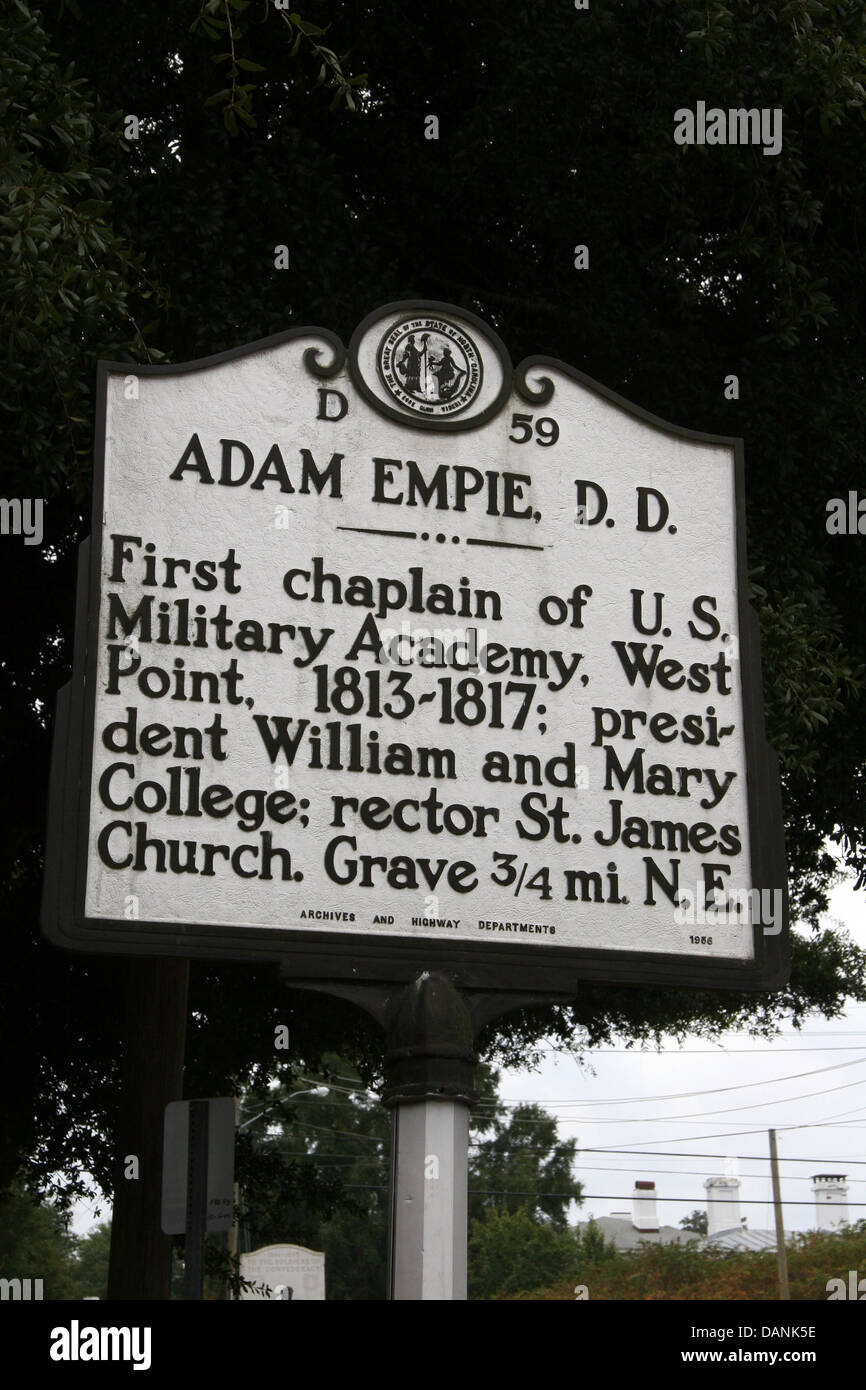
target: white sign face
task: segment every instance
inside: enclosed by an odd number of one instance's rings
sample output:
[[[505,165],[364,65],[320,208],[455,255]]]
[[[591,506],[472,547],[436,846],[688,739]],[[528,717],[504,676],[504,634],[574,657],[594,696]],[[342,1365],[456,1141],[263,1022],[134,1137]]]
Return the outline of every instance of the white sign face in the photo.
[[[243,1290],[240,1295],[240,1301],[321,1301],[325,1299],[325,1254],[294,1245],[278,1244],[240,1255],[240,1272],[243,1279],[257,1286],[257,1291]]]
[[[752,823],[767,752],[747,681],[738,464],[734,443],[663,426],[561,364],[539,359],[514,373],[498,339],[475,318],[443,306],[392,306],[364,322],[345,356],[321,330],[300,331],[192,368],[106,371],[104,476],[97,566],[91,584],[94,681],[83,919],[127,926],[137,939],[162,925],[215,927],[355,940],[360,957],[367,939],[545,950],[753,963],[758,916],[770,937],[782,930],[782,882],[756,878]]]

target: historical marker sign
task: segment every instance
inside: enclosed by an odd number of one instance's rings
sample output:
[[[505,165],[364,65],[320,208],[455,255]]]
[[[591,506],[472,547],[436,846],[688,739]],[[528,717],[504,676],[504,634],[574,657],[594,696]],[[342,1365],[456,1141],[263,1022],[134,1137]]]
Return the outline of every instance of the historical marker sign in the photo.
[[[425,964],[448,965],[465,986],[570,990],[578,977],[766,988],[785,978],[784,859],[776,763],[764,740],[757,626],[746,602],[743,471],[739,442],[668,426],[555,360],[533,357],[514,370],[497,335],[467,311],[427,302],[390,305],[365,319],[346,350],[328,330],[300,329],[197,363],[137,370],[102,363],[93,534],[80,594],[76,675],[58,718],[45,927],[57,941],[82,948],[288,959],[297,976],[403,980]]]
[[[325,1254],[301,1246],[285,1244],[275,1244],[240,1255],[240,1272],[243,1279],[256,1286],[255,1290],[241,1290],[240,1301],[321,1301],[325,1299]]]

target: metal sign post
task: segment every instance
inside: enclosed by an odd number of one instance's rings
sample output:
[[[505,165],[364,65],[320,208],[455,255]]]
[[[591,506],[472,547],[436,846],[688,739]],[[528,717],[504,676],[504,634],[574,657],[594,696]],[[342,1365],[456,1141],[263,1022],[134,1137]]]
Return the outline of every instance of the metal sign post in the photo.
[[[185,1271],[185,1299],[202,1299],[204,1243],[206,1232],[232,1231],[234,1208],[234,1155],[236,1110],[234,1098],[209,1099],[172,1102],[165,1107],[163,1137],[161,1228],[167,1234],[184,1233],[186,1238]]]
[[[208,1137],[209,1102],[205,1101],[191,1101],[189,1108],[189,1129],[187,1163],[187,1196],[185,1234],[185,1300],[200,1300],[203,1296],[203,1269],[207,1211]]]
[[[465,1101],[441,1098],[393,1102],[392,1200],[389,1230],[389,1293],[391,1300],[465,1300],[467,1295],[467,1241],[469,1106]]]
[[[425,972],[404,990],[389,1032],[384,1103],[392,1109],[391,1208],[389,1242],[389,1291],[393,1300],[459,1300],[466,1299],[469,1108],[475,1098],[473,1087],[475,1064],[472,1021],[466,1004],[446,977]]]

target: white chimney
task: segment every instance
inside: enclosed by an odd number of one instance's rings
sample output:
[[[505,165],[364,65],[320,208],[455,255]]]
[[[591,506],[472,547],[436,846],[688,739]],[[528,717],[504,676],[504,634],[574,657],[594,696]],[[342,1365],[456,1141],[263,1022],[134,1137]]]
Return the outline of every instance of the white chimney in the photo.
[[[812,1188],[816,1203],[816,1221],[818,1230],[834,1230],[848,1222],[848,1206],[847,1201],[848,1187],[845,1174],[819,1174],[812,1177]]]
[[[704,1183],[707,1196],[708,1236],[712,1236],[722,1231],[741,1227],[739,1200],[740,1179],[732,1176],[708,1178]]]
[[[646,1181],[636,1180],[632,1196],[633,1204],[633,1228],[642,1232],[659,1232],[659,1226],[656,1209],[656,1194],[654,1181]]]

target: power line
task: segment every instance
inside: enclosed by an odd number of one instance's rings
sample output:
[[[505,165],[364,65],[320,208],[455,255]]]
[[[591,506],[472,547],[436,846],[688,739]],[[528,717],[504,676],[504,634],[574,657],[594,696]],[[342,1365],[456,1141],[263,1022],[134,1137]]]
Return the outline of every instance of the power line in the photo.
[[[681,1047],[675,1043],[648,1046],[650,1039],[645,1039],[631,1046],[621,1047],[595,1046],[587,1038],[575,1040],[570,1046],[563,1043],[556,1045],[538,1045],[534,1051],[572,1055],[572,1048],[596,1053],[607,1052],[625,1052],[637,1055],[675,1055],[680,1052],[687,1052],[694,1049]],[[777,1039],[819,1038],[825,1040],[841,1037],[866,1037],[866,1029],[847,1029],[837,1028],[831,1025],[826,1029],[783,1029],[769,1037],[747,1034],[747,1038],[752,1037],[756,1045],[763,1045],[772,1048]],[[721,1054],[731,1049],[721,1040],[713,1047],[705,1050]],[[742,1038],[742,1032],[735,1032],[732,1036]]]
[[[486,1192],[470,1189],[471,1195],[521,1196],[564,1198],[570,1194],[557,1192],[501,1191],[491,1190]],[[594,1194],[581,1192],[580,1201],[598,1200],[631,1202],[635,1194],[631,1193],[624,1196],[620,1194]],[[695,1194],[687,1197],[661,1196],[655,1194],[659,1201],[685,1203],[695,1203]],[[806,1206],[814,1209],[814,1200],[802,1199],[787,1200],[783,1201],[785,1207]],[[767,1199],[754,1199],[738,1198],[739,1205],[760,1205],[764,1207],[768,1205]],[[866,1201],[861,1202],[849,1202],[848,1206],[866,1207]],[[572,1195],[572,1200],[576,1200]]]
[[[469,1188],[469,1196],[530,1197],[540,1201],[544,1199],[569,1200],[581,1203],[585,1201],[618,1201],[631,1202],[633,1194],[625,1196],[614,1194],[594,1194],[581,1192],[578,1198],[574,1193],[477,1189]],[[388,1191],[388,1184],[346,1184],[344,1190],[365,1190]],[[657,1199],[665,1202],[692,1203],[696,1200],[694,1195],[688,1197],[661,1197]],[[785,1200],[784,1207],[806,1206],[814,1209],[814,1202],[806,1200]],[[739,1205],[760,1205],[765,1208],[769,1205],[767,1199],[739,1199]],[[866,1202],[852,1202],[849,1206],[866,1207]]]
[[[708,1055],[723,1058],[733,1055],[746,1055],[754,1057],[789,1054],[803,1055],[807,1053],[831,1051],[862,1051],[864,1043],[859,1044],[819,1047],[758,1049],[750,1048],[698,1049],[681,1049],[659,1052],[641,1051],[637,1052],[632,1049],[605,1049],[598,1053],[593,1053],[592,1057],[612,1053],[644,1057],[656,1057],[669,1058],[684,1055]]]
[[[861,1080],[837,1087],[824,1089],[811,1093],[805,1093],[786,1098],[774,1098],[755,1103],[702,1112],[694,1112],[690,1115],[679,1115],[667,1117],[652,1116],[648,1117],[601,1117],[589,1115],[571,1116],[549,1116],[562,1124],[614,1124],[694,1122],[705,1119],[713,1123],[724,1123],[708,1119],[713,1115],[725,1115],[755,1108],[765,1109],[767,1106],[793,1102],[824,1095],[866,1084]],[[511,1124],[534,1124],[536,1120],[521,1120],[516,1118],[511,1120]]]
[[[725,1158],[730,1157],[751,1158],[755,1155],[699,1154],[686,1152],[679,1155],[662,1151],[640,1151],[629,1148],[616,1148],[611,1146],[597,1147],[579,1145],[577,1152],[591,1152],[624,1154],[629,1153],[664,1156],[703,1157]],[[333,1127],[317,1125],[305,1119],[286,1119],[280,1121],[284,1126],[301,1124],[310,1129],[383,1145],[387,1139],[352,1131],[347,1131]],[[766,1129],[762,1127],[757,1129],[732,1131],[714,1135],[683,1136],[644,1142],[697,1142],[729,1137],[746,1137],[757,1134],[765,1135]],[[848,1127],[845,1122],[824,1121],[790,1125],[775,1126],[782,1132],[806,1128],[832,1127],[841,1128]],[[825,1157],[814,1159],[785,1158],[779,1161],[792,1162],[807,1162],[825,1165],[836,1160]],[[866,1160],[845,1159],[848,1164],[866,1164]],[[534,1122],[523,1122],[512,1119],[511,1125]],[[576,1120],[566,1120],[562,1123],[576,1123]]]
[[[380,1137],[362,1134],[355,1131],[346,1131],[332,1127],[317,1125],[305,1120],[287,1118],[280,1122],[285,1125],[302,1124],[307,1128],[324,1132],[341,1135],[355,1139],[384,1144],[386,1140]]]
[[[757,1157],[754,1155],[733,1155],[720,1153],[698,1154],[687,1152],[680,1153],[668,1151],[641,1151],[628,1148],[594,1147],[580,1145],[577,1152],[611,1153],[624,1154],[629,1153],[665,1156],[701,1157],[722,1158],[735,1157],[744,1159]],[[714,1140],[726,1137],[745,1137],[756,1134],[766,1135],[766,1128],[734,1131],[722,1135],[686,1136],[679,1138],[645,1142],[698,1142],[703,1139]],[[866,1166],[866,1160],[847,1159],[843,1160],[830,1159],[825,1156],[817,1159],[793,1158],[783,1159],[780,1155],[780,1161],[791,1162],[804,1162],[825,1165],[836,1161]],[[818,1124],[787,1126],[786,1130],[824,1126]]]
[[[549,1106],[555,1108],[578,1105],[587,1106],[630,1104],[645,1102],[652,1103],[726,1093],[737,1090],[779,1084],[858,1065],[866,1065],[866,1057],[798,1073],[723,1087],[716,1087],[687,1092],[612,1098],[556,1099],[540,1102],[532,1098],[513,1099],[506,1101],[495,1098],[481,1100],[475,1108],[477,1114],[491,1114],[499,1107],[518,1107],[525,1105]],[[759,1108],[763,1104],[772,1102],[761,1102],[754,1106],[739,1106],[724,1110],[698,1112],[698,1119],[704,1115],[732,1113],[738,1110],[749,1108]],[[331,1089],[349,1095],[360,1094],[369,1099],[370,1093],[356,1088],[348,1088],[332,1084]],[[844,1088],[839,1087],[789,1098],[781,1098],[783,1104],[796,1099],[802,1099]],[[311,1081],[309,1077],[300,1077],[306,1081]],[[521,1121],[521,1123],[534,1123],[534,1121]],[[677,1118],[687,1119],[692,1117],[682,1116]],[[855,1082],[849,1085],[858,1085],[863,1083]]]
[[[683,1055],[709,1055],[722,1058],[735,1054],[761,1056],[847,1050],[861,1050],[865,1044],[836,1045],[796,1048],[778,1048],[769,1043],[765,1048],[737,1048],[721,1045],[715,1048],[670,1048],[656,1049],[634,1048],[588,1048],[585,1060],[589,1061],[598,1056],[614,1054],[645,1058],[654,1057],[669,1059]],[[574,1053],[564,1048],[542,1048],[536,1050],[578,1061]],[[840,1036],[839,1033],[826,1036]]]
[[[337,1085],[333,1082],[326,1083],[331,1091],[336,1091],[348,1095],[360,1095],[369,1100],[374,1100],[378,1103],[379,1097],[365,1088],[358,1086],[349,1087]],[[301,1075],[300,1080],[316,1085],[324,1084],[312,1078]]]
[[[578,1145],[573,1157],[578,1161],[581,1154],[593,1153],[630,1157],[649,1157],[726,1160],[730,1158],[746,1161],[760,1160],[762,1155],[659,1150],[646,1151],[629,1148],[602,1147]],[[779,1163],[802,1163],[825,1168],[829,1165],[866,1166],[866,1160],[835,1156],[805,1157],[780,1155]],[[287,1124],[302,1123],[317,1131],[364,1140],[381,1145],[386,1143],[386,1139],[325,1126],[313,1125],[306,1121],[286,1121]],[[511,1146],[495,1151],[502,1154],[517,1152],[551,1153],[562,1146],[561,1142],[551,1146]],[[359,1154],[339,1155],[353,1161],[371,1160],[378,1156]],[[470,1141],[470,1149],[487,1149],[493,1141]],[[753,1134],[765,1135],[766,1129],[732,1132],[732,1137]],[[729,1137],[718,1136],[686,1136],[686,1142],[695,1142],[701,1138]],[[301,1155],[307,1157],[316,1157],[315,1153]],[[755,1178],[762,1175],[748,1175]],[[687,1170],[670,1170],[676,1172]],[[792,1126],[798,1128],[807,1126]]]
[[[533,1127],[546,1121],[557,1126],[579,1125],[586,1126],[650,1123],[677,1124],[681,1122],[722,1124],[727,1121],[706,1118],[715,1113],[726,1114],[732,1111],[712,1111],[693,1116],[620,1117],[570,1116],[559,1116],[545,1112],[534,1119],[522,1119],[512,1116],[508,1120],[508,1131]],[[823,1121],[794,1124],[778,1121],[774,1127],[780,1131],[808,1128],[831,1127],[842,1129],[866,1128],[866,1112],[863,1113],[863,1123],[858,1119],[844,1119],[839,1117],[863,1112],[863,1107],[857,1106],[852,1110],[841,1112],[835,1117]],[[316,1125],[304,1119],[281,1116],[272,1120],[272,1124],[285,1126],[295,1124],[305,1125],[309,1129],[338,1134],[360,1139],[371,1139],[378,1143],[386,1142],[384,1137],[379,1138],[356,1131],[347,1131],[333,1127]],[[712,1135],[680,1136],[684,1142],[696,1142],[702,1139],[716,1139],[736,1135],[748,1135],[765,1132],[765,1126],[755,1129],[744,1129]],[[574,1137],[561,1136],[553,1146],[574,1142]],[[660,1138],[657,1142],[680,1142],[680,1139]],[[479,1116],[480,1122],[493,1117],[492,1112],[487,1116]],[[733,1107],[734,1114],[737,1110],[761,1107]],[[793,1101],[802,1097],[786,1098]]]
[[[739,1083],[730,1086],[707,1088],[690,1092],[615,1098],[598,1098],[582,1100],[556,1099],[545,1102],[558,1107],[564,1105],[606,1105],[662,1101],[725,1093],[732,1091],[776,1084],[847,1068],[857,1065],[866,1065],[866,1057],[803,1072],[746,1083]],[[479,1102],[479,1110],[482,1106],[505,1105],[538,1104],[531,1098],[503,1101],[496,1100]]]
[[[381,1162],[380,1156],[369,1154],[326,1154],[302,1151],[282,1151],[282,1157],[308,1159],[318,1162],[350,1163]],[[651,1172],[653,1176],[694,1176],[707,1178],[719,1176],[716,1168],[697,1170],[648,1168],[648,1165],[641,1165],[641,1169]],[[627,1173],[625,1166],[577,1164],[577,1173],[600,1172],[608,1172],[623,1175]],[[522,1153],[547,1153],[551,1151],[545,1148],[521,1149],[515,1150],[497,1150],[496,1157],[515,1152]],[[768,1173],[741,1173],[736,1174],[737,1179],[760,1181],[768,1179]],[[470,1148],[483,1149],[483,1145],[473,1144]],[[862,1182],[866,1179],[851,1178],[851,1182]],[[759,1155],[749,1155],[751,1159],[758,1161]],[[669,1199],[657,1193],[659,1201]],[[786,1160],[810,1162],[810,1160]],[[787,1161],[780,1157],[779,1162]]]
[[[599,1153],[627,1157],[647,1156],[655,1158],[679,1157],[717,1159],[729,1159],[729,1154],[692,1154],[684,1152],[653,1152],[586,1148],[577,1150],[574,1155],[560,1155],[575,1160],[582,1171],[626,1172],[626,1166],[588,1165],[579,1162],[583,1153]],[[323,1153],[319,1151],[284,1151],[284,1157],[313,1159],[317,1161],[378,1162],[381,1156],[367,1153]],[[866,1166],[866,1160],[839,1158],[804,1159],[797,1157],[786,1158],[780,1155],[779,1162],[806,1163],[812,1166],[833,1164],[837,1166],[856,1164]],[[554,1154],[558,1146],[517,1147],[497,1148],[492,1155],[497,1158],[515,1154]],[[654,1173],[678,1176],[717,1177],[717,1168],[696,1170],[652,1168]],[[736,1173],[737,1178],[745,1180],[759,1180],[765,1178],[767,1173]],[[468,1148],[487,1153],[491,1144],[482,1142],[471,1142]],[[733,1156],[746,1161],[762,1161],[761,1154]],[[852,1181],[866,1181],[854,1177]]]
[[[644,1164],[641,1168],[647,1167],[647,1171],[655,1175],[691,1176],[704,1177],[715,1177],[719,1176],[716,1169],[694,1170],[676,1170],[652,1168],[651,1170]],[[605,1172],[622,1173],[626,1171],[623,1167],[617,1167],[594,1165],[584,1165],[578,1164],[578,1172]],[[736,1178],[744,1181],[751,1180],[761,1181],[769,1178],[769,1172],[755,1173],[736,1173]],[[851,1182],[864,1182],[866,1178],[858,1179],[852,1177]],[[751,1155],[753,1159],[757,1160],[759,1156]],[[795,1175],[791,1175],[790,1180],[794,1180]]]

